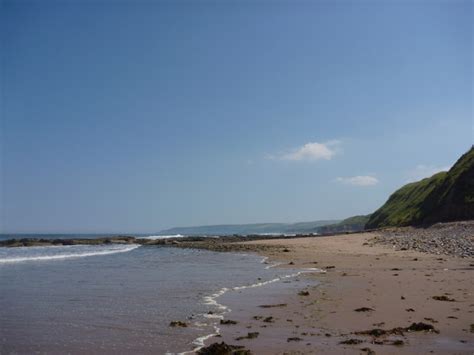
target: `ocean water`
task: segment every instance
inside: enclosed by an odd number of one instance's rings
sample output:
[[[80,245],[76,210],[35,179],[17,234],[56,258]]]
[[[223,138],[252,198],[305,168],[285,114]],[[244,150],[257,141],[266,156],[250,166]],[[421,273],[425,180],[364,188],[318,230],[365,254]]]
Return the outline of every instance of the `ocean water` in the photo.
[[[91,239],[104,238],[115,237],[120,235],[116,233],[114,234],[0,234],[0,240],[19,239],[27,238],[44,239]],[[161,235],[139,234],[134,233],[132,234],[128,234],[126,233],[122,235],[133,236],[137,238],[152,239],[163,239],[174,238],[187,237],[184,235],[179,235],[181,234],[173,235]]]
[[[0,234],[0,240],[17,239],[27,238],[48,239],[93,239],[107,237],[113,237],[118,235],[116,234],[17,234]]]
[[[36,352],[54,354],[75,353],[115,353],[158,354],[187,352],[202,346],[203,340],[218,331],[219,321],[230,309],[220,301],[224,295],[239,294],[245,298],[245,290],[252,290],[297,276],[299,271],[283,270],[266,265],[260,256],[152,246],[124,245],[107,245],[99,246],[79,245],[18,248],[0,248],[0,354],[30,354]],[[186,321],[189,326],[185,328],[170,328],[169,323],[175,320]]]

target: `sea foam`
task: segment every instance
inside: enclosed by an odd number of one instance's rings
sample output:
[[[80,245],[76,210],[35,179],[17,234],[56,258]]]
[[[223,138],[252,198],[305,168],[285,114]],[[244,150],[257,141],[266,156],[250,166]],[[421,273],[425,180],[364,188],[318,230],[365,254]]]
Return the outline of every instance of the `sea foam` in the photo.
[[[289,274],[285,274],[269,280],[246,285],[230,287],[231,288],[223,287],[217,292],[208,296],[203,297],[203,303],[207,305],[212,306],[218,309],[221,312],[217,314],[205,314],[204,317],[209,319],[213,319],[217,320],[224,319],[224,315],[232,311],[230,308],[218,302],[217,299],[230,291],[239,291],[253,288],[260,287],[291,278],[295,278],[306,273],[324,273],[327,271],[317,268],[304,268]],[[192,343],[197,347],[190,351],[180,353],[177,355],[183,355],[194,354],[205,346],[205,341],[215,336],[220,334],[220,329],[217,325],[217,323],[213,323],[214,332],[197,338]],[[281,265],[282,263],[273,263],[264,268],[267,269]],[[268,257],[263,257],[261,261],[262,264],[268,264]]]
[[[16,263],[38,261],[48,261],[87,257],[112,254],[128,252],[141,246],[136,244],[132,244],[130,245],[100,245],[96,246],[88,245],[58,246],[34,247],[5,248],[0,251],[0,264]]]
[[[163,239],[180,238],[186,237],[185,235],[177,234],[175,235],[153,235],[145,237],[143,237],[143,239],[156,240]]]

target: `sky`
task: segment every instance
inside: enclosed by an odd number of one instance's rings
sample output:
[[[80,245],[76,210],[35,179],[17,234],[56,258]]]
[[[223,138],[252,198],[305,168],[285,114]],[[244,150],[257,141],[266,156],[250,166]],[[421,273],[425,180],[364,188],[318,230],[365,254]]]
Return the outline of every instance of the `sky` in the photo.
[[[474,143],[473,100],[473,1],[218,1],[4,0],[0,2],[1,53],[0,150],[0,233],[152,233],[168,227],[231,223],[292,222],[342,218],[375,211],[400,186],[448,168]]]

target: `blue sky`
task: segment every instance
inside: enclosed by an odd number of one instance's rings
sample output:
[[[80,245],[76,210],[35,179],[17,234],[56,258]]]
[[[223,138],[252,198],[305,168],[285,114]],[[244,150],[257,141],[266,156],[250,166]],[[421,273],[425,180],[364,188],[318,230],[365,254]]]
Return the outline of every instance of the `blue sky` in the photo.
[[[153,232],[172,226],[230,223],[291,222],[344,217],[372,212],[399,186],[448,167],[473,143],[473,3],[469,1],[50,1],[4,0],[0,6],[1,48],[1,215],[0,232]]]

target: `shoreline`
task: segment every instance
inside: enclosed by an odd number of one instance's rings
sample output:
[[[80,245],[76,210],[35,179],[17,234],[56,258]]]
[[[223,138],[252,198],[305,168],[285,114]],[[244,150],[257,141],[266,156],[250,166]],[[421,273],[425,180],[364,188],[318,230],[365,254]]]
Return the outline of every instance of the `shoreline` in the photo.
[[[241,297],[246,297],[246,295],[241,296],[240,293],[250,290],[262,290],[261,293],[265,293],[265,287],[276,283],[287,282],[291,282],[285,280],[290,280],[307,273],[320,273],[325,271],[315,268],[293,268],[289,269],[282,269],[282,271],[287,270],[289,271],[270,279],[264,280],[259,278],[259,282],[243,285],[237,285],[224,287],[212,294],[203,297],[203,303],[207,305],[211,305],[220,311],[215,311],[201,315],[206,318],[215,320],[217,321],[208,325],[214,328],[214,332],[209,334],[205,334],[196,338],[192,343],[195,347],[191,350],[179,353],[178,355],[195,354],[208,345],[209,339],[222,337],[221,333],[222,329],[228,325],[233,325],[237,323],[236,321],[229,319],[228,315],[235,315],[232,310],[233,307],[220,299],[227,297],[238,299],[240,303]],[[266,270],[280,266],[279,262],[271,263],[268,262],[268,257],[253,253],[257,257],[261,258],[260,263],[264,265],[264,269]]]
[[[357,353],[410,354],[471,354],[474,347],[473,321],[474,311],[474,281],[471,274],[474,270],[473,258],[442,256],[406,250],[396,250],[392,247],[372,243],[373,238],[380,236],[375,232],[326,237],[263,240],[237,243],[276,263],[282,263],[277,267],[302,269],[312,266],[327,270],[325,274],[305,275],[301,277],[307,285],[289,295],[282,296],[275,304],[285,304],[285,307],[276,307],[263,310],[256,305],[246,305],[245,309],[228,314],[226,318],[239,320],[238,324],[222,327],[220,336],[208,339],[205,344],[222,343],[241,346],[255,354],[300,353],[308,354],[323,352],[333,354]],[[419,331],[413,323],[428,329]],[[271,318],[271,322],[262,323],[262,318]],[[244,336],[259,332],[254,338]],[[315,281],[319,281],[318,286],[311,286]]]
[[[330,354],[360,353],[405,354],[471,354],[474,347],[474,261],[472,244],[474,240],[474,221],[458,224],[447,224],[435,229],[401,229],[323,236],[259,236],[245,237],[237,236],[213,238],[197,237],[157,240],[145,240],[126,236],[92,240],[34,240],[4,241],[9,247],[24,246],[103,244],[133,244],[239,253],[253,253],[263,258],[261,262],[270,263],[263,268],[275,267],[284,271],[323,270],[327,272],[295,275],[290,279],[277,282],[262,281],[257,293],[249,286],[235,286],[228,289],[236,292],[225,292],[214,297],[233,312],[223,314],[224,320],[237,321],[221,325],[217,336],[209,334],[199,337],[205,344],[200,353],[213,354],[205,350],[212,344],[223,343],[241,347],[255,354],[308,354],[326,352]],[[463,231],[450,239],[456,242],[445,245],[446,237],[459,230]],[[244,290],[253,297],[238,294]],[[444,227],[449,233],[440,232]]]

